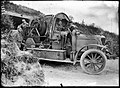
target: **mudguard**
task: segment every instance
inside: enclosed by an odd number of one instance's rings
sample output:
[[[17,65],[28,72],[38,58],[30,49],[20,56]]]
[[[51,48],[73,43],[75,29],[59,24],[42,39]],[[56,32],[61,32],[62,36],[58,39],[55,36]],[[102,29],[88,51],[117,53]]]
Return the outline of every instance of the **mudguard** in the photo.
[[[96,46],[101,48],[102,49],[106,49],[107,47],[103,45],[97,44],[89,44],[84,46],[76,53],[73,63],[74,66],[77,61],[77,57],[79,52],[81,52],[81,50],[89,46]]]

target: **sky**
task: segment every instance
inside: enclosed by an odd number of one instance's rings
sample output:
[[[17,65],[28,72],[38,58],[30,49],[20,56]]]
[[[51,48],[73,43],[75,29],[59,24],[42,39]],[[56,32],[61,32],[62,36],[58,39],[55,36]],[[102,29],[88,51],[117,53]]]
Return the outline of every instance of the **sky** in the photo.
[[[81,23],[84,19],[85,24],[89,25],[93,23],[95,23],[95,26],[102,28],[104,30],[106,30],[110,32],[115,32],[113,33],[119,34],[118,17],[118,9],[119,1],[76,1],[78,0],[72,1],[65,0],[63,1],[10,1],[13,2],[15,4],[25,6],[36,10],[41,12],[45,14],[45,15],[54,14],[54,15],[58,13],[63,12],[69,16],[71,16],[75,19],[73,19],[74,22],[78,22]]]

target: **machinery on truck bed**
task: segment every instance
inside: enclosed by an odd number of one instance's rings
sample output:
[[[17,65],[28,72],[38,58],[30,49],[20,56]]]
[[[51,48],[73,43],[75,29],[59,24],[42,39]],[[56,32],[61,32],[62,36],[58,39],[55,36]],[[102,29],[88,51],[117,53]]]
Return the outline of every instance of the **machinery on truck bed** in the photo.
[[[75,63],[79,62],[81,66],[84,71],[90,74],[97,74],[101,73],[104,69],[105,68],[107,59],[109,59],[107,48],[108,47],[104,46],[105,41],[105,37],[100,35],[87,35],[83,34],[79,31],[77,29],[69,18],[65,13],[59,13],[55,15],[46,15],[43,17],[37,19],[33,19],[30,23],[28,28],[27,26],[23,31],[23,39],[24,39],[27,50],[31,50],[32,53],[37,57],[43,60],[56,61],[60,62],[64,62],[73,63],[74,66],[75,64]]]

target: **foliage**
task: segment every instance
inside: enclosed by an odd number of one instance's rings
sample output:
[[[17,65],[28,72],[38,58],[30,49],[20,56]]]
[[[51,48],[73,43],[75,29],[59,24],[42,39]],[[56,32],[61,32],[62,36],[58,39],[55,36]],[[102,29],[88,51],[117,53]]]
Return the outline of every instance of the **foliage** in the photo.
[[[17,46],[17,44],[13,41],[1,40],[1,46],[2,44],[1,51],[1,75],[2,75],[1,77],[2,85],[6,86],[10,85],[12,86],[16,84],[21,86],[24,86],[43,85],[44,81],[44,74],[41,67],[40,63],[38,62],[38,58],[34,57],[30,52],[26,51],[20,51]],[[19,82],[22,80],[23,83]]]
[[[1,16],[1,33],[7,33],[12,29],[14,28],[13,21],[12,19],[9,15],[3,14]]]
[[[78,30],[82,31],[82,33],[89,35],[101,35],[101,33],[106,37],[106,41],[110,41],[111,43],[110,50],[112,53],[117,55],[118,57],[119,55],[119,35],[117,35],[114,33],[108,31],[104,31],[102,28],[94,26],[95,25],[91,25],[81,24],[77,22],[74,22],[74,23],[78,28]]]
[[[79,28],[77,29],[83,32],[85,34],[92,35],[90,34],[94,35],[92,34],[97,35],[98,35],[104,30],[102,29],[99,27],[99,28],[92,25],[89,25],[81,24],[77,22],[73,23]]]
[[[7,1],[6,3],[5,1],[5,9],[8,11],[12,11],[18,13],[27,15],[36,16],[45,15],[39,11],[37,11],[33,9],[28,8],[24,6],[18,5],[12,3]]]
[[[105,30],[103,34],[106,38],[106,40],[111,42],[111,47],[110,48],[112,52],[113,53],[117,55],[118,57],[119,55],[119,35],[117,35],[114,33],[106,31]]]

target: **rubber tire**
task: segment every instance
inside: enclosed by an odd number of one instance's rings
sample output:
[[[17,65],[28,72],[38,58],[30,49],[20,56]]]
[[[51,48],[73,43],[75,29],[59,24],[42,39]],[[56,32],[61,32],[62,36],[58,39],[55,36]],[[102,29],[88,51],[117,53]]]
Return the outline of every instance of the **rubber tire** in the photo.
[[[82,54],[82,55],[80,59],[80,63],[81,67],[83,70],[85,72],[89,74],[95,75],[98,74],[102,73],[106,67],[107,58],[105,54],[101,51],[96,49],[90,49],[86,51]],[[95,52],[100,54],[103,58],[105,62],[103,69],[99,72],[95,73],[92,73],[86,70],[83,63],[85,63],[83,61],[87,54],[88,56],[88,54],[92,52]]]

